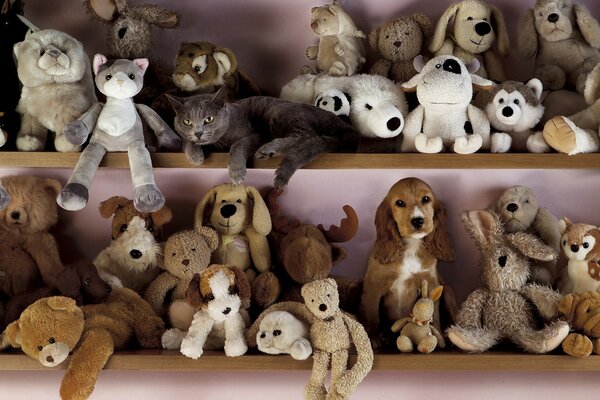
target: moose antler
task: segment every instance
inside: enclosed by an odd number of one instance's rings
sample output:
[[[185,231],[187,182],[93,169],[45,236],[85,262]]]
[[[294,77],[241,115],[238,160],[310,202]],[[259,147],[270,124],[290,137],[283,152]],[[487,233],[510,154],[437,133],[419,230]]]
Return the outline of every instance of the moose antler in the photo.
[[[343,209],[347,217],[341,220],[340,226],[331,225],[329,229],[326,231],[321,223],[317,227],[322,231],[329,243],[340,243],[349,241],[356,235],[358,228],[358,217],[354,209],[348,205],[344,205]]]
[[[266,197],[266,202],[272,222],[272,226],[274,231],[286,234],[290,232],[293,229],[301,225],[301,222],[296,218],[291,219],[288,217],[280,215],[280,206],[277,202],[278,198],[283,194],[283,191],[272,188],[268,193]]]

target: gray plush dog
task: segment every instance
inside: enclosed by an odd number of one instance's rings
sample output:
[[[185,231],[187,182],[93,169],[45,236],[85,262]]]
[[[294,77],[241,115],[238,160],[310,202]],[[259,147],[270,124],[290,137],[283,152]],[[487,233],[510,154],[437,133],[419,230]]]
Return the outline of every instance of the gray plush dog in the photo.
[[[136,59],[132,61],[120,59],[110,64],[105,56],[96,54],[93,65],[98,89],[107,96],[107,104],[95,103],[81,118],[65,127],[65,134],[70,141],[77,145],[83,144],[93,129],[91,140],[82,154],[68,183],[58,196],[57,201],[62,208],[73,211],[82,209],[87,203],[90,185],[96,170],[106,152],[127,151],[129,159],[134,190],[134,207],[141,212],[156,212],[164,206],[165,198],[155,184],[150,156],[145,146],[141,117],[157,135],[159,147],[173,149],[179,146],[179,139],[163,120],[149,107],[135,104],[132,99],[143,87],[143,76],[149,64],[147,59]]]

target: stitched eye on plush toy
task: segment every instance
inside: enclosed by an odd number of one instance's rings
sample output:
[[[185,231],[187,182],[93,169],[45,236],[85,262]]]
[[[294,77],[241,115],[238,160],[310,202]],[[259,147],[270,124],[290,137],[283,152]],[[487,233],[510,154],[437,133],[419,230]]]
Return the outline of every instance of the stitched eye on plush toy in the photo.
[[[589,247],[589,243],[588,242],[584,242],[583,245],[583,247],[587,249]]]
[[[404,202],[401,200],[397,200],[395,204],[396,206],[400,207],[404,207],[406,206],[405,202]]]
[[[189,119],[184,119],[183,122],[183,124],[187,126],[191,126],[192,124],[191,120]]]
[[[431,200],[429,196],[424,196],[422,199],[422,203],[425,204],[429,203]]]
[[[204,121],[205,124],[210,124],[214,121],[214,117],[213,116],[209,116],[205,118]]]
[[[525,203],[527,203],[528,205],[529,201],[528,198],[527,200],[526,198]]]
[[[499,263],[500,267],[505,267],[506,265],[507,260],[507,256],[500,256],[498,260],[498,265]]]
[[[127,224],[124,224],[120,226],[120,232],[123,233],[127,230],[128,226]]]
[[[387,39],[389,39],[390,35],[389,34],[384,37]]]
[[[369,104],[367,103],[366,102],[365,107],[367,110],[372,110],[373,107]]]
[[[204,296],[205,301],[211,301],[215,299],[214,295],[211,293],[208,294]]]
[[[107,74],[105,78],[106,78],[107,81],[111,79],[112,77],[112,75],[108,74]]]
[[[51,337],[51,339],[50,337],[48,341],[50,344],[54,344],[55,342],[55,338]]]
[[[281,330],[274,330],[273,332],[273,336],[278,336],[282,333]]]
[[[37,346],[38,351],[42,351],[43,350],[43,346]]]

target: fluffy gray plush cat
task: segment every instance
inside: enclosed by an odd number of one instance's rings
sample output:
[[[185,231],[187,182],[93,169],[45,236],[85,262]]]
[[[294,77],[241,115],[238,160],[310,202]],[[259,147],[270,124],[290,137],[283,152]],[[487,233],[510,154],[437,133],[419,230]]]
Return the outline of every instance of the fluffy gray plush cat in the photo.
[[[217,150],[230,149],[229,174],[234,184],[242,183],[246,175],[246,160],[254,155],[262,159],[282,155],[283,158],[276,172],[275,187],[279,189],[283,188],[296,170],[312,160],[322,153],[336,151],[346,151],[355,152],[361,135],[351,126],[329,112],[310,105],[294,103],[267,96],[257,96],[230,103],[226,101],[227,89],[221,88],[216,94],[200,95],[184,98],[167,96],[176,112],[175,129],[184,141],[183,148],[189,160],[196,164],[202,164],[204,157],[202,146],[210,145]]]
[[[147,59],[136,59],[132,61],[120,59],[110,64],[105,56],[96,54],[93,64],[97,87],[107,98],[106,104],[97,103],[76,121],[66,126],[65,135],[70,142],[79,145],[83,144],[92,130],[92,136],[88,145],[82,153],[69,181],[57,197],[58,204],[64,209],[73,211],[81,209],[87,204],[89,188],[94,175],[106,151],[112,152],[127,151],[129,160],[134,190],[134,207],[141,212],[155,212],[164,206],[165,199],[155,183],[150,155],[145,146],[141,117],[155,133],[161,148],[172,150],[179,147],[180,139],[154,111],[145,105],[135,104],[132,98],[143,88],[143,76],[149,64]]]

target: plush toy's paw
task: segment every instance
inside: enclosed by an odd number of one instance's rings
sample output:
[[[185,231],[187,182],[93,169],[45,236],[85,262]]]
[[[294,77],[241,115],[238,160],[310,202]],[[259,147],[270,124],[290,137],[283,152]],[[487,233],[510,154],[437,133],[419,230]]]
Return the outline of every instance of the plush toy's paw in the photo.
[[[345,52],[344,49],[342,45],[338,43],[338,44],[335,45],[334,50],[337,55],[342,56],[346,53]]]
[[[348,72],[347,67],[340,61],[335,61],[330,68],[328,72],[330,76],[346,76]]]
[[[174,328],[165,331],[162,336],[161,341],[163,349],[180,349],[183,340],[186,336],[187,332]]]
[[[290,350],[290,354],[294,359],[299,360],[304,360],[308,358],[312,353],[312,348],[311,344],[307,339],[303,338],[298,338],[292,345]]]
[[[577,154],[581,152],[578,146],[576,133],[579,128],[570,120],[568,118],[559,116],[552,119],[545,124],[543,132],[543,136],[548,145],[557,151],[571,155]]]
[[[194,359],[198,359],[203,353],[203,349],[201,345],[195,340],[187,337],[182,340],[181,348],[180,349],[181,353],[187,357]]]
[[[23,136],[18,136],[16,142],[16,146],[19,151],[42,151],[44,147],[44,143],[38,138],[34,136],[28,135],[21,135]]]
[[[440,153],[443,149],[443,141],[441,137],[428,138],[425,134],[421,133],[415,137],[415,146],[417,150],[422,153],[429,153],[427,154]]]
[[[327,394],[326,388],[324,386],[311,384],[310,383],[305,387],[304,396],[304,400],[322,400],[326,398]]]
[[[317,58],[318,54],[318,47],[316,46],[311,46],[306,48],[306,53],[305,51],[306,57],[310,60],[314,60]]]
[[[246,170],[246,166],[243,162],[238,164],[230,164],[229,169],[229,173],[232,183],[237,184],[241,184],[244,182],[246,175],[247,171]]]
[[[75,145],[67,140],[67,139],[64,134],[62,135],[56,134],[56,136],[54,142],[55,149],[59,152],[77,152],[81,151],[81,146],[77,145]]]
[[[546,142],[543,135],[543,132],[537,132],[532,135],[527,139],[526,146],[529,152],[534,153],[546,153],[551,151],[550,146]]]
[[[304,65],[300,70],[300,74],[303,75],[311,75],[315,74],[315,72],[310,66]]]
[[[562,348],[564,352],[570,355],[575,357],[582,358],[589,356],[592,352],[593,346],[592,342],[587,336],[575,333],[570,333],[567,337],[562,343]]]
[[[556,323],[545,329],[548,334],[548,336],[544,342],[543,341],[542,347],[545,351],[543,352],[549,352],[553,350],[559,346],[564,340],[568,335],[570,329],[568,323],[564,321],[561,321]]]
[[[154,315],[149,315],[136,319],[134,326],[138,342],[142,348],[153,349],[161,348],[161,341],[163,333],[165,332],[164,321],[160,318]]]
[[[512,137],[505,133],[494,133],[491,138],[491,144],[490,153],[505,153],[509,151],[512,143]]]
[[[171,128],[166,129],[157,136],[158,146],[160,151],[174,152],[180,150],[181,146],[181,139]]]
[[[85,125],[83,121],[77,120],[73,122],[68,124],[64,128],[63,132],[66,139],[70,144],[78,146],[83,145],[87,138],[89,134],[89,130]]]
[[[483,144],[483,140],[480,134],[474,134],[472,135],[459,137],[455,139],[455,142],[453,148],[454,152],[458,154],[471,154],[477,152],[481,148]]]
[[[438,344],[438,341],[436,337],[432,335],[430,335],[425,338],[419,342],[417,346],[417,350],[421,353],[426,354],[430,353],[434,351]]]
[[[0,128],[0,147],[2,147],[6,142],[8,137],[6,132]]]
[[[77,211],[82,209],[86,206],[89,196],[88,188],[83,185],[79,183],[68,183],[60,192],[57,197],[57,202],[60,207],[66,210],[71,211]]]
[[[396,343],[398,350],[399,350],[404,353],[408,353],[413,351],[414,347],[412,341],[406,336],[402,335],[397,338]]]
[[[1,210],[5,209],[8,205],[10,201],[10,197],[7,191],[1,186],[0,187],[0,210]]]
[[[225,343],[224,349],[226,356],[231,357],[236,357],[245,354],[248,348],[245,340],[239,339],[233,340],[226,340]]]
[[[135,209],[139,211],[144,213],[148,213],[155,212],[159,210],[163,207],[165,203],[165,199],[164,197],[156,185],[152,184],[148,184],[140,186],[134,188],[134,205]]]

